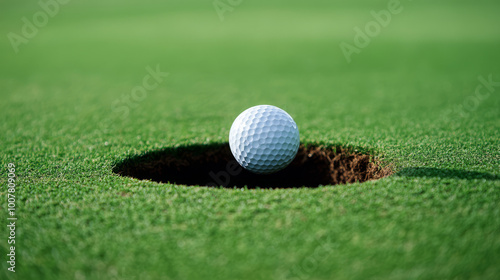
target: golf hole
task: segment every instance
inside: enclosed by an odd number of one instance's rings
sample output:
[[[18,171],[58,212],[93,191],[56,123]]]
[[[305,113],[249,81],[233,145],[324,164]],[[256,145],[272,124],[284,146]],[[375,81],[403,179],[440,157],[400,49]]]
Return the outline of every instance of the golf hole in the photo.
[[[335,147],[301,145],[297,155],[292,163],[285,169],[276,173],[268,175],[260,175],[254,174],[240,167],[234,159],[226,142],[222,144],[194,145],[166,149],[130,157],[123,161],[116,164],[113,170],[117,174],[142,180],[149,180],[162,183],[168,183],[192,186],[203,186],[237,188],[295,188],[306,187],[313,188],[323,185],[331,185],[352,183],[378,179],[390,175],[392,171],[387,167],[382,167],[377,159],[370,155],[352,151],[339,146]]]

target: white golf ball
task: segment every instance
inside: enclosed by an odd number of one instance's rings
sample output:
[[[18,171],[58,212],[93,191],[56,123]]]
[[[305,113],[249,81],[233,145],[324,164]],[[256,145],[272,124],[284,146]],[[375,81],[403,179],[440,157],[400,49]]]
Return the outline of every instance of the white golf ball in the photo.
[[[241,166],[250,171],[259,174],[268,174],[276,172],[283,169],[291,163],[296,155],[300,144],[298,127],[290,115],[283,110],[277,107],[268,105],[260,105],[250,108],[241,113],[232,124],[229,135],[229,143],[232,154]]]

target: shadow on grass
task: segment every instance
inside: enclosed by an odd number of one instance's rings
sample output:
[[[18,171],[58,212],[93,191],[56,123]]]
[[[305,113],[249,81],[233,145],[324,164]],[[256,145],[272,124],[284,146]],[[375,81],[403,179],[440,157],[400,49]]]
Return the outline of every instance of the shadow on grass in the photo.
[[[254,174],[240,167],[231,154],[228,143],[203,145],[199,144],[177,147],[173,147],[132,156],[116,164],[113,171],[119,175],[164,183],[171,183],[184,185],[221,187],[276,188],[284,188],[317,187],[321,185],[333,185],[367,181],[381,178],[391,174],[389,168],[381,168],[378,161],[368,154],[354,151],[348,148],[337,146],[329,146],[301,145],[294,161],[285,169],[276,173],[268,175],[260,175]]]
[[[407,177],[427,177],[455,179],[477,179],[496,180],[500,180],[500,176],[488,173],[486,173],[471,171],[455,169],[446,169],[427,167],[417,167],[415,168],[406,168],[395,174],[394,176]]]

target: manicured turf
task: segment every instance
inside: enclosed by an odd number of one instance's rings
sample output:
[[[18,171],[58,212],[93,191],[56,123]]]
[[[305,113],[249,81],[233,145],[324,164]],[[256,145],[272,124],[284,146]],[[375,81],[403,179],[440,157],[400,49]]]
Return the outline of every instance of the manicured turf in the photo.
[[[34,2],[22,4],[9,0],[0,5],[0,104],[1,222],[7,224],[7,163],[15,163],[17,177],[16,274],[7,271],[7,226],[0,225],[1,279],[441,279],[497,279],[500,275],[500,111],[499,86],[481,90],[482,99],[474,98],[479,76],[500,82],[500,3],[493,1],[401,1],[404,9],[348,63],[338,45],[342,42],[353,44],[355,26],[363,27],[373,19],[369,11],[386,9],[388,1],[265,1],[244,1],[221,21],[210,1],[105,1],[70,1],[15,54],[5,34],[21,32],[23,16],[29,18],[41,8]],[[302,142],[357,147],[373,152],[394,168],[394,176],[359,184],[280,190],[219,189],[155,183],[117,176],[112,171],[114,165],[131,156],[184,145],[226,142],[232,120],[246,108],[259,104],[272,104],[289,111],[299,126]],[[149,67],[158,67],[169,75],[139,101],[130,101],[132,88],[141,85]],[[463,113],[447,113],[462,105]]]

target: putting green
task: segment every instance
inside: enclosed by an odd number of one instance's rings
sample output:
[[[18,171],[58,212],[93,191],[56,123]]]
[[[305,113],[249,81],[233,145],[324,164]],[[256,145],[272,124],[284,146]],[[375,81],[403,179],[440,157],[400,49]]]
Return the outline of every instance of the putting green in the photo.
[[[382,27],[371,12],[388,11],[390,1],[255,1],[244,1],[220,15],[211,1],[125,1],[72,1],[52,7],[53,17],[35,2],[22,4],[9,0],[0,4],[0,127],[1,198],[0,217],[4,224],[0,231],[1,279],[440,279],[496,279],[500,274],[500,211],[499,145],[500,133],[500,32],[499,1],[401,1],[398,10]],[[345,185],[284,189],[234,189],[197,187],[137,180],[116,175],[112,169],[128,158],[176,148],[227,143],[231,123],[241,111],[258,104],[271,104],[286,110],[297,122],[303,144],[339,146],[375,155],[393,169],[394,175],[379,180]],[[8,163],[15,164],[15,214],[9,216]],[[8,270],[11,247],[8,217],[15,217],[15,273]],[[357,48],[347,59],[341,48],[342,42]]]

